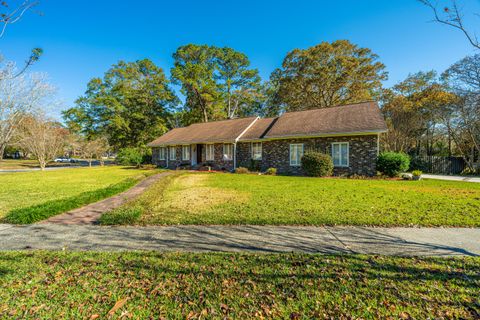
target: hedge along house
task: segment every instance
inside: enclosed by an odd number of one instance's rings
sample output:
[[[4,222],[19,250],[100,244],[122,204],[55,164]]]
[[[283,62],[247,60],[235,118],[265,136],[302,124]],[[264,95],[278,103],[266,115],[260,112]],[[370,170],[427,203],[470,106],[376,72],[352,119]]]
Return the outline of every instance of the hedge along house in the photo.
[[[149,144],[153,150],[152,155],[153,163],[161,167],[173,169],[184,166],[196,168],[206,165],[218,170],[233,170],[238,167],[247,167],[262,171],[272,167],[282,174],[303,174],[301,167],[301,158],[306,151],[316,151],[331,155],[334,165],[334,174],[347,174],[374,175],[376,159],[379,152],[379,144],[380,134],[386,132],[387,127],[376,102],[361,103],[327,108],[285,113],[278,117],[270,118],[253,117],[194,124],[187,127],[173,129]]]

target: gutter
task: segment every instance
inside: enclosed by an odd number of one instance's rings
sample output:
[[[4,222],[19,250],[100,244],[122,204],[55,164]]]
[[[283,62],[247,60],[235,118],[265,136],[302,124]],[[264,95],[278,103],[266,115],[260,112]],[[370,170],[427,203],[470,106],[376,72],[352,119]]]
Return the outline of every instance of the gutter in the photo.
[[[372,130],[370,131],[361,131],[345,133],[327,133],[319,134],[301,135],[303,134],[284,136],[267,136],[263,138],[257,139],[242,140],[242,142],[268,141],[276,140],[295,139],[301,139],[318,138],[327,137],[348,136],[352,136],[373,135],[377,135],[386,132],[386,130]]]

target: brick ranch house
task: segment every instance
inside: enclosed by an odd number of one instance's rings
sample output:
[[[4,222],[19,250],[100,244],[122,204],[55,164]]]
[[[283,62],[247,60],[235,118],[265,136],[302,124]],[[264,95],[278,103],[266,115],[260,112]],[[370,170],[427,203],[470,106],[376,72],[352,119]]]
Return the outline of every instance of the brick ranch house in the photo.
[[[334,163],[334,175],[347,174],[374,175],[376,159],[379,152],[379,134],[386,132],[387,127],[376,102],[362,103],[296,112],[288,112],[273,118],[252,117],[193,124],[187,127],[173,129],[149,144],[152,149],[152,162],[160,167],[174,169],[185,166],[195,168],[206,166],[219,170],[233,170],[238,167],[253,167],[263,171],[271,167],[276,168],[279,174],[303,174],[300,159],[307,150],[314,150],[331,155]]]

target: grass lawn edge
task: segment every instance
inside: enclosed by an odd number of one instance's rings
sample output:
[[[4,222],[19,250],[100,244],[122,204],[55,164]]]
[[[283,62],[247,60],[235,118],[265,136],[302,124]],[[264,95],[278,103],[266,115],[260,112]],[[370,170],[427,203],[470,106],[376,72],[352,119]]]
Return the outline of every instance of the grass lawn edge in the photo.
[[[85,192],[78,195],[62,199],[49,201],[39,204],[24,208],[14,209],[8,212],[1,221],[1,222],[13,224],[29,224],[41,221],[62,213],[105,199],[125,191],[131,188],[147,177],[159,172],[157,171],[150,173],[143,173],[135,177],[127,178],[119,182],[97,190]]]

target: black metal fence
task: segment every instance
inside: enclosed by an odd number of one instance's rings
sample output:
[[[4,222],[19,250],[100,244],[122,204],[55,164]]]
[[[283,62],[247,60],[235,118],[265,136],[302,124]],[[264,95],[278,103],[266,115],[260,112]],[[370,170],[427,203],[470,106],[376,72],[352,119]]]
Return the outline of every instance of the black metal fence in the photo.
[[[411,161],[410,170],[420,170],[425,173],[440,174],[453,175],[457,175],[461,173],[467,166],[463,158],[459,157],[437,156],[412,156]]]

